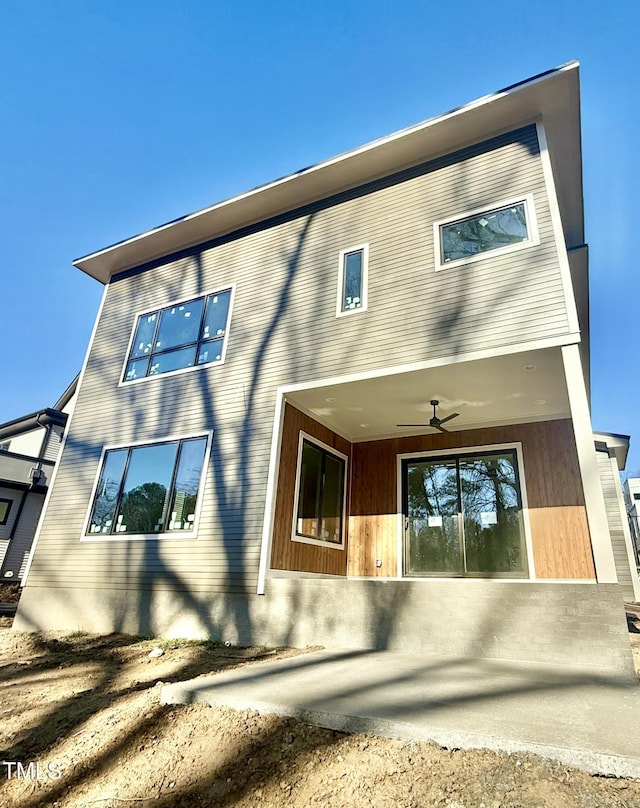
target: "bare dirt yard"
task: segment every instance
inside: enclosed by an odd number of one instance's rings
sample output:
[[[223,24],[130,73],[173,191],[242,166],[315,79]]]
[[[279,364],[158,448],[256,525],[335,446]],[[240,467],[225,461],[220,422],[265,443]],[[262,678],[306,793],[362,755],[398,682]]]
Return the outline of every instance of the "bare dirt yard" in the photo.
[[[298,651],[228,648],[210,643],[158,642],[118,635],[19,634],[10,630],[11,619],[0,617],[0,807],[5,808],[86,808],[236,806],[295,806],[410,808],[445,805],[449,808],[528,808],[535,805],[556,808],[640,808],[640,783],[628,780],[596,777],[529,755],[443,749],[433,744],[399,742],[366,735],[346,735],[275,717],[202,705],[178,707],[160,705],[159,694],[162,684]],[[640,616],[630,612],[630,636],[640,663]],[[148,656],[156,645],[163,649],[162,656]]]

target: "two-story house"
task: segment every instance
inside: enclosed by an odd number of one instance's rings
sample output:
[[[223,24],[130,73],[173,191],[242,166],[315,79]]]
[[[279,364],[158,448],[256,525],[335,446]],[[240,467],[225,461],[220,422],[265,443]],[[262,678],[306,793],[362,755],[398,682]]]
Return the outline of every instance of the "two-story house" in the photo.
[[[43,409],[0,424],[0,584],[20,583],[26,566],[37,526],[42,512],[44,500],[60,453],[64,429],[74,405],[77,382],[76,377],[53,407]]]
[[[590,421],[587,252],[583,227],[578,65],[571,63],[460,108],[79,259],[74,265],[104,284],[104,295],[81,377],[77,403],[18,611],[16,627],[65,628],[218,638],[244,643],[385,647],[463,655],[559,661],[629,670],[630,656]]]

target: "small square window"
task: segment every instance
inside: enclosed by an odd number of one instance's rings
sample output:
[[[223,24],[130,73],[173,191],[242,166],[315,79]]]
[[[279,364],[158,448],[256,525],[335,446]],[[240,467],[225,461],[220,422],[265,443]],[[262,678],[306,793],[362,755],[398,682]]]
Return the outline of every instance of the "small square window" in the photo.
[[[479,260],[490,254],[494,256],[539,243],[532,196],[528,196],[506,202],[494,207],[473,211],[463,216],[439,222],[434,225],[434,238],[436,246],[436,268],[441,269],[451,266]]]
[[[0,525],[5,525],[7,522],[13,501],[10,499],[0,498]]]
[[[0,451],[9,451],[10,447],[10,441],[0,442]]]
[[[368,245],[361,245],[350,249],[341,251],[339,257],[338,290],[336,316],[342,316],[360,311],[366,311],[367,307],[368,281]]]
[[[173,304],[139,316],[135,327],[123,376],[124,383],[150,377],[223,362],[229,326],[233,289],[229,288],[197,298]]]

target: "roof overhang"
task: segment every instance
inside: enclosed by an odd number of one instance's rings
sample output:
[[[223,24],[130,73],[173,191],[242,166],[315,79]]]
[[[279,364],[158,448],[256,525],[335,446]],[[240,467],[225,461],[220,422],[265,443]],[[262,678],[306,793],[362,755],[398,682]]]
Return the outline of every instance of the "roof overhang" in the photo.
[[[0,439],[10,438],[33,430],[41,427],[45,427],[50,425],[59,426],[65,426],[68,418],[67,414],[50,408],[46,408],[0,425]]]
[[[615,433],[599,432],[593,432],[594,443],[605,446],[610,455],[615,457],[619,471],[625,470],[630,441],[630,436]]]
[[[338,156],[143,233],[74,261],[74,265],[101,282],[106,284],[113,274],[202,243],[376,179],[538,120],[544,124],[554,175],[567,246],[576,246],[584,242],[580,124],[579,63],[574,61]]]

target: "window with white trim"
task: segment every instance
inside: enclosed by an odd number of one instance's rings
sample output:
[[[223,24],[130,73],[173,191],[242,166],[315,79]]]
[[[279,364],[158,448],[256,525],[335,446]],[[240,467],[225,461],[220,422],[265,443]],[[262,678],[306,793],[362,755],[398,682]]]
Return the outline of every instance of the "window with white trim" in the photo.
[[[528,195],[521,198],[496,205],[495,207],[476,210],[462,216],[437,222],[434,226],[437,249],[437,268],[441,269],[453,265],[481,259],[488,254],[494,255],[501,254],[539,243],[532,196]]]
[[[306,434],[301,431],[299,440],[294,515],[293,540],[342,548],[344,544],[345,511],[346,503],[346,470],[347,456]]]
[[[86,535],[114,536],[136,534],[150,535],[167,533],[194,534],[208,440],[207,435],[154,443],[107,449],[104,454]]]
[[[365,311],[367,307],[368,281],[368,245],[366,244],[341,251],[339,257],[338,291],[336,315],[341,316],[361,311]]]
[[[228,288],[200,297],[177,303],[142,314],[137,319],[123,378],[124,382],[177,371],[193,367],[222,363],[224,359],[231,309],[232,289]]]

